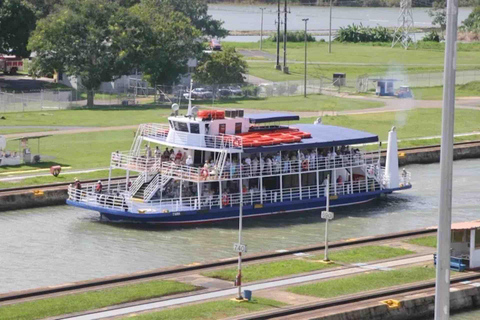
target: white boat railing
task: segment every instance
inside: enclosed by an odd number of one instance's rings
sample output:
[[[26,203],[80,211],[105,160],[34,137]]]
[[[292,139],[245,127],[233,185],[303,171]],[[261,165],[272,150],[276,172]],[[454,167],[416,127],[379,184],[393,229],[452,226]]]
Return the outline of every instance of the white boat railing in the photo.
[[[411,185],[411,173],[407,171],[399,173],[399,179],[398,179],[400,187],[407,186]],[[384,186],[388,186],[390,179],[386,173],[385,169],[381,169],[379,181],[381,181]]]
[[[151,200],[138,203],[126,196],[124,183],[111,186],[111,193],[95,193],[95,184],[88,185],[81,189],[77,189],[73,186],[69,186],[68,191],[70,200],[110,209],[135,211],[141,213],[165,213],[173,211],[186,210],[196,210],[215,207],[230,207],[239,205],[240,201],[240,193],[217,195],[208,195],[179,198],[168,198]],[[304,186],[300,188],[298,187],[273,190],[251,190],[243,193],[243,201],[244,205],[249,205],[280,202],[317,198],[325,196],[326,186]],[[381,186],[372,179],[367,181],[362,179],[357,181],[350,181],[330,186],[330,196],[335,196],[379,190]]]
[[[116,168],[133,171],[140,172],[146,171],[159,170],[161,165],[161,157],[157,158],[153,157],[148,157],[144,151],[140,153],[146,155],[139,155],[134,153],[130,151],[116,151],[111,153],[111,167],[115,169]]]
[[[379,157],[378,153],[361,153],[363,154],[339,156],[333,159],[328,159],[323,157],[319,157],[312,159],[297,160],[267,161],[263,162],[252,160],[250,164],[232,164],[228,162],[224,165],[223,174],[219,175],[220,169],[215,166],[199,167],[188,166],[178,163],[169,161],[163,162],[161,171],[163,175],[169,175],[173,178],[188,180],[194,182],[210,181],[227,180],[243,178],[255,178],[259,177],[284,175],[316,172],[317,170],[324,171],[335,169],[348,169],[365,165],[369,167],[378,167]]]
[[[144,193],[144,200],[150,200],[160,187],[160,180],[161,182],[160,176],[158,173],[150,182],[148,186],[145,188]]]
[[[225,134],[221,135],[216,135],[196,134],[178,131],[175,130],[168,142],[173,144],[180,145],[187,147],[193,147],[189,145],[189,137],[191,138],[195,137],[196,139],[200,138],[205,143],[204,147],[212,149],[236,149],[243,150],[243,145],[242,138],[238,136]],[[142,124],[139,130],[141,136],[157,140],[166,142],[170,131],[169,125],[154,123],[148,123],[146,124]]]

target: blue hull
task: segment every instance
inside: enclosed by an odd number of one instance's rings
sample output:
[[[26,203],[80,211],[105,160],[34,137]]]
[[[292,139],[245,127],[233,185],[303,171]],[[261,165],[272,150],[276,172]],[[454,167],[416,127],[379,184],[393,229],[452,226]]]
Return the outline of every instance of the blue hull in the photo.
[[[233,219],[238,219],[239,214],[239,210],[238,206],[219,208],[207,208],[199,210],[185,211],[164,213],[144,214],[134,213],[91,205],[85,203],[67,200],[67,204],[82,208],[100,212],[101,216],[106,218],[110,221],[121,222],[151,223],[168,225],[200,223],[210,222]],[[244,205],[243,210],[243,215],[245,218],[268,215],[297,211],[316,209],[324,209],[326,206],[326,197],[260,204],[248,205]],[[330,207],[344,206],[368,202],[378,197],[382,194],[392,193],[393,191],[409,189],[411,185],[394,189],[387,189],[369,192],[341,195],[336,199],[330,199]]]

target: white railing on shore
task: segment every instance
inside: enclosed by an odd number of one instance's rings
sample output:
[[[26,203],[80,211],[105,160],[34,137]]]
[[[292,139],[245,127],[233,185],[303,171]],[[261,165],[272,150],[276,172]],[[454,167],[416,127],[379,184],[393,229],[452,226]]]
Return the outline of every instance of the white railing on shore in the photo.
[[[217,135],[195,134],[186,132],[176,131],[171,136],[170,143],[187,147],[195,147],[188,144],[190,138],[202,139],[200,140],[206,144],[203,145],[196,145],[196,147],[202,147],[213,149],[236,149],[243,150],[243,145],[242,138],[238,136],[225,134],[221,135]],[[141,136],[155,139],[157,140],[166,142],[170,129],[168,125],[155,123],[140,124],[139,132]]]
[[[179,198],[172,198],[158,199],[137,203],[131,199],[125,196],[125,183],[110,186],[111,193],[95,193],[95,184],[88,185],[81,189],[77,189],[73,186],[68,187],[69,200],[75,201],[106,208],[120,210],[129,210],[130,212],[149,213],[165,213],[173,211],[186,210],[197,210],[205,208],[220,207],[230,207],[239,205],[240,201],[240,193],[217,195],[208,195]],[[251,190],[243,193],[243,201],[244,205],[248,205],[289,201],[317,198],[325,196],[326,187],[322,185],[318,186],[309,186],[271,190]],[[330,186],[330,195],[334,196],[379,190],[380,186],[372,179],[367,181],[362,179],[357,181],[350,181]]]

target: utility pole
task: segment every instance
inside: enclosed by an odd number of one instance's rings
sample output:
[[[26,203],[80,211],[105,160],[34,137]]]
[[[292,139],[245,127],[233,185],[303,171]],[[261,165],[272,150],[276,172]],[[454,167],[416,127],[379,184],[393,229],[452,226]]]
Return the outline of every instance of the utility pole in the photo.
[[[456,49],[458,18],[458,0],[447,0],[447,17],[446,40],[444,64],[444,81],[442,115],[442,135],[441,144],[440,175],[439,219],[437,235],[437,260],[436,277],[435,300],[435,320],[449,320],[450,298],[450,260],[451,232],[452,198],[453,145],[454,123],[455,93],[456,61]]]
[[[287,17],[288,11],[287,6],[288,0],[285,0],[284,9],[284,35],[283,41],[284,39],[284,44],[283,71],[285,73],[289,73],[288,71],[288,67],[286,66],[287,56]]]
[[[308,96],[307,95],[307,23],[309,19],[307,18],[301,20],[305,22],[305,36],[304,40],[305,52],[305,59],[304,57],[305,62],[304,73],[304,97]]]
[[[332,25],[332,0],[330,0],[329,18],[329,41],[328,52],[331,53],[331,43]]]
[[[280,49],[280,45],[279,41],[280,37],[280,23],[281,17],[280,4],[280,0],[278,0],[278,4],[277,15],[278,15],[277,20],[277,33],[276,50],[277,48],[276,64],[275,69],[277,70],[281,70],[279,53]]]
[[[263,11],[267,8],[260,8],[261,12],[261,33],[260,37],[261,35],[260,44],[260,50],[262,50],[263,40]]]
[[[330,203],[329,198],[330,200],[330,176],[328,173],[327,177],[326,192],[326,210],[321,212],[321,218],[326,220],[325,225],[325,241],[324,262],[329,262],[328,255],[328,221],[334,218],[334,213],[329,211]]]
[[[243,216],[243,183],[241,178],[239,181],[240,190],[240,194],[239,201],[240,199],[239,208],[239,234],[238,243],[234,243],[234,250],[238,252],[238,272],[235,283],[238,287],[238,295],[237,300],[243,300],[242,291],[241,293],[242,287],[242,252],[245,253],[247,252],[247,246],[242,244],[242,238]]]

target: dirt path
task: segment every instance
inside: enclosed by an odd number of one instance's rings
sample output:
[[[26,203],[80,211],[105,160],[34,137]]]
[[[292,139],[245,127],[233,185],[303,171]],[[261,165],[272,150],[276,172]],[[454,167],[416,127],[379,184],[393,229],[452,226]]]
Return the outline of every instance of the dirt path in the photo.
[[[129,125],[125,126],[101,127],[89,127],[72,129],[52,131],[37,132],[21,133],[10,134],[4,135],[8,139],[15,138],[28,137],[40,135],[53,135],[72,134],[92,132],[114,131],[131,129],[136,130],[139,125]]]

